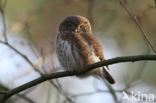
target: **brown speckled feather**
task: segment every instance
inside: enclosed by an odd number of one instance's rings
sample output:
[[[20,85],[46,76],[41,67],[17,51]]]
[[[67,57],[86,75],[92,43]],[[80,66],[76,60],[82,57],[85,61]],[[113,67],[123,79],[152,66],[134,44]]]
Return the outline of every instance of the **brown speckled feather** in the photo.
[[[104,57],[102,48],[100,44],[96,38],[94,37],[95,36],[90,33],[81,33],[80,35],[84,38],[86,42],[89,42],[87,43],[91,46],[89,47],[93,46],[94,50],[94,53],[97,54],[95,55],[101,59],[99,60],[105,60]],[[115,80],[113,78],[105,68],[103,66],[103,71],[105,75],[104,75],[107,80],[112,84],[116,83],[115,82]]]
[[[66,17],[62,20],[58,29],[58,33],[56,43],[56,52],[61,65],[66,70],[74,70],[79,71],[85,69],[86,66],[90,64],[104,60],[103,51],[101,46],[97,39],[92,34],[91,26],[89,20],[88,22],[87,18],[80,16],[70,16]],[[93,75],[97,77],[99,77],[105,80],[105,79],[109,81],[108,82],[112,84],[116,82],[114,80],[107,70],[103,67],[99,67],[86,74],[83,76]],[[78,77],[82,77],[82,74],[81,76]]]
[[[104,60],[104,58],[102,48],[100,44],[96,38],[95,38],[93,34],[86,32],[88,33],[82,33],[80,34],[90,46],[90,47],[93,46],[94,50],[94,54],[95,52],[96,56],[100,58],[100,60]]]

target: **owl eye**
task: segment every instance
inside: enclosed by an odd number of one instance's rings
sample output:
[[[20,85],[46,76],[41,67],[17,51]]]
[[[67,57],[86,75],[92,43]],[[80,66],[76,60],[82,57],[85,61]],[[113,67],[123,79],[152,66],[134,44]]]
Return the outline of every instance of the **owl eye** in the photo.
[[[79,26],[81,31],[86,32],[87,32],[88,28],[88,26],[86,25],[81,25]]]
[[[84,25],[80,25],[80,29],[85,29],[85,26]]]
[[[73,27],[73,25],[72,24],[68,24],[67,27],[68,29],[72,29]]]

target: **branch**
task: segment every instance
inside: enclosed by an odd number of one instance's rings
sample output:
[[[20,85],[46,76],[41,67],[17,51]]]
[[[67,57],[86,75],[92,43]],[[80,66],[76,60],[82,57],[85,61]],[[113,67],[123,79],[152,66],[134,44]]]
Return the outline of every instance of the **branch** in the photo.
[[[125,10],[128,14],[134,21],[138,27],[142,34],[145,39],[154,52],[156,53],[156,49],[152,43],[149,39],[146,32],[144,30],[142,26],[139,22],[136,16],[133,15],[125,5],[123,1],[124,0],[119,0],[121,5]]]
[[[29,98],[24,94],[17,94],[16,96],[20,97],[21,98],[29,103],[35,103],[35,101],[34,101]],[[0,95],[5,95],[9,89],[3,85],[1,84],[0,83],[0,88],[2,88],[4,90],[0,92]]]
[[[43,54],[41,49],[39,49],[39,48],[35,42],[33,40],[31,35],[32,35],[29,29],[28,23],[26,26],[25,24],[25,30],[28,36],[28,38],[30,42],[30,44],[29,42],[32,51],[36,57],[37,58],[42,58],[43,62],[42,60],[42,66],[41,67],[44,72],[45,73],[49,73],[46,71],[48,67],[46,66],[45,65],[45,59],[44,54]],[[63,89],[58,87],[54,82],[55,81],[50,80],[52,81],[49,81],[50,84],[55,87],[55,88],[65,99],[66,100],[70,103],[73,103],[72,99],[65,93]],[[38,71],[41,76],[43,73],[39,71]],[[37,70],[35,68],[32,69]],[[32,62],[31,64],[33,64]]]
[[[1,43],[7,46],[17,53],[19,55],[25,59],[33,68],[34,70],[42,75],[43,74],[39,71],[41,70],[37,70],[39,69],[30,61],[26,55],[22,53],[18,50],[12,46],[12,45],[5,41],[1,41],[0,39],[0,43]]]
[[[32,66],[33,70],[34,70],[40,74],[41,76],[43,74],[31,61],[27,56],[12,46],[7,40],[7,36],[5,35],[4,37],[6,38],[5,41],[0,40],[0,43],[6,45],[7,46],[19,55],[24,59]],[[68,95],[67,97],[64,92],[58,89],[60,88],[56,87],[58,86],[54,84],[53,81],[49,81],[50,83],[51,84],[52,84],[61,95],[64,96],[65,99],[69,101],[69,103],[73,103],[71,99],[70,97],[69,99]],[[39,52],[39,49],[37,47],[36,46],[35,44],[35,48],[37,48],[38,50],[38,52]],[[42,70],[45,70],[44,66]],[[40,54],[42,53],[38,53],[38,55],[39,54]],[[28,35],[30,32],[29,30],[29,32]],[[4,31],[6,31],[5,29]],[[5,25],[4,26],[5,28]]]
[[[0,103],[1,103],[5,102],[8,98],[18,93],[27,89],[43,82],[47,80],[59,78],[64,77],[70,76],[83,74],[88,72],[94,69],[95,68],[103,66],[110,65],[118,63],[129,62],[134,62],[138,61],[149,60],[156,61],[156,55],[139,55],[137,56],[133,56],[119,57],[111,59],[110,59],[103,61],[92,64],[88,66],[83,70],[85,71],[75,72],[77,71],[72,71],[58,72],[50,74],[44,74],[40,77],[27,83],[13,89],[8,91],[7,93],[0,98]]]
[[[1,0],[0,3],[0,12],[2,15],[2,21],[3,27],[4,31],[3,29],[3,34],[5,42],[8,42],[6,31],[6,25],[4,13],[5,13],[4,10],[4,9],[6,5],[7,0],[5,0],[3,4]]]

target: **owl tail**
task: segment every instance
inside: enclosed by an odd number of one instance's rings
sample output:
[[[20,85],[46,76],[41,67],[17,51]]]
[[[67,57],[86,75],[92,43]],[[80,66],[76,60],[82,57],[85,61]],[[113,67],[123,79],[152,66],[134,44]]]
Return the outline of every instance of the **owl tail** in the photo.
[[[106,80],[111,84],[115,84],[115,80],[114,79],[107,70],[107,68],[106,70],[103,66],[103,75]]]

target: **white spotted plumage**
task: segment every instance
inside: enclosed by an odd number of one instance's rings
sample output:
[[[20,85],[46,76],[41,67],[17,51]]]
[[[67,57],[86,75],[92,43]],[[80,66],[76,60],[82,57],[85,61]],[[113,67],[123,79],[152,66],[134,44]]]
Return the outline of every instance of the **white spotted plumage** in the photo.
[[[84,62],[79,53],[78,54],[78,50],[75,45],[70,42],[66,40],[61,39],[59,32],[58,34],[56,44],[56,53],[62,67],[66,70],[73,70],[78,71],[84,69],[85,69],[86,64],[84,64]],[[88,57],[88,58],[90,61],[89,65],[90,64],[94,64],[92,63],[98,62],[100,61],[99,57],[95,55],[95,53],[93,47],[91,47],[87,42],[83,45],[85,45],[87,49],[89,54],[91,54]],[[98,68],[101,69],[102,72],[102,67]]]
[[[69,42],[61,39],[59,35],[57,38],[56,47],[57,47],[56,50],[57,56],[60,62],[60,63],[65,70],[71,70],[75,69],[76,70],[78,68],[83,68],[83,64],[79,54],[76,50],[75,46]],[[75,51],[72,51],[72,47],[73,45],[73,50]]]

